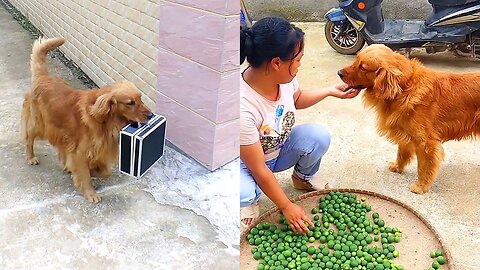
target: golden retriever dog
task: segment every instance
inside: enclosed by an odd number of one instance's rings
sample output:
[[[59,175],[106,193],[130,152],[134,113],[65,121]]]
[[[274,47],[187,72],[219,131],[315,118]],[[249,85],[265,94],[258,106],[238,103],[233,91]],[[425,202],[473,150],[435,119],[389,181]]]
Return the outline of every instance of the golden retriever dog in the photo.
[[[418,163],[418,180],[410,186],[410,190],[415,193],[422,194],[428,191],[436,177],[441,163],[444,157],[442,143],[451,140],[459,140],[473,138],[480,135],[480,73],[471,73],[455,74],[430,70],[424,66],[416,59],[409,59],[383,45],[369,45],[358,54],[354,62],[349,66],[338,71],[339,76],[348,85],[355,88],[366,88],[362,99],[367,107],[373,108],[377,115],[377,126],[379,134],[385,136],[392,142],[398,145],[398,149],[396,161],[389,164],[389,170],[393,172],[402,173],[405,167],[416,155]]]
[[[62,38],[40,39],[34,41],[31,57],[32,87],[30,92],[26,94],[23,105],[22,118],[22,131],[26,146],[26,159],[28,164],[35,165],[40,163],[34,153],[34,139],[47,139],[58,151],[58,155],[65,171],[70,172],[75,186],[78,190],[90,202],[98,203],[101,199],[93,187],[91,176],[106,177],[111,176],[111,165],[118,160],[118,141],[120,129],[130,122],[145,122],[153,113],[142,103],[140,91],[131,83],[126,81],[113,84],[92,90],[73,90],[61,79],[48,74],[46,61],[48,52],[61,45],[66,41]]]

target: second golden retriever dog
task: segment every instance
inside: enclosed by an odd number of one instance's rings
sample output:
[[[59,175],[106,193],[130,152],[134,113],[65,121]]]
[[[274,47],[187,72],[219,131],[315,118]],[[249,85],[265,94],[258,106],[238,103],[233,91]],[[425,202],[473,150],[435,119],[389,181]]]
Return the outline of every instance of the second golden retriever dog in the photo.
[[[402,173],[405,167],[416,155],[418,163],[418,180],[409,187],[412,192],[420,194],[427,192],[436,178],[441,163],[444,157],[442,143],[451,140],[459,140],[473,138],[480,135],[480,73],[467,73],[457,74],[435,71],[427,68],[415,59],[409,59],[383,45],[371,45],[360,51],[352,65],[338,71],[339,75],[345,83],[356,88],[366,88],[363,98],[365,104],[374,109],[377,115],[377,126],[379,133],[398,145],[398,149],[396,161],[389,164],[389,170],[393,172]]]
[[[48,74],[46,61],[48,52],[61,45],[66,41],[62,38],[40,39],[34,41],[31,57],[32,89],[25,97],[22,114],[22,130],[26,146],[26,159],[29,165],[35,165],[40,162],[34,154],[34,140],[39,139],[47,139],[58,151],[58,155],[65,171],[70,172],[75,186],[89,202],[99,202],[100,198],[92,184],[91,176],[107,177],[111,175],[111,165],[117,161],[118,155],[118,141],[120,129],[131,121],[144,122],[152,115],[151,111],[142,103],[140,91],[131,83],[126,81],[109,85],[93,90],[73,90],[61,79]]]

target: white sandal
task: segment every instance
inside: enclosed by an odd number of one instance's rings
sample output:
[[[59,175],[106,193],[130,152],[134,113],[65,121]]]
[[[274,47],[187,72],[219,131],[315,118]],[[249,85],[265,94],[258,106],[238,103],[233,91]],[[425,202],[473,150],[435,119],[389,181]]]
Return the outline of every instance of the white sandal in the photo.
[[[253,224],[255,219],[259,217],[260,213],[259,208],[259,202],[257,202],[245,207],[241,207],[240,210],[240,230],[242,234],[245,230],[246,230]],[[245,222],[249,219],[252,220],[249,222]]]
[[[329,183],[327,182],[324,187],[325,190],[328,190],[333,189],[333,186]]]

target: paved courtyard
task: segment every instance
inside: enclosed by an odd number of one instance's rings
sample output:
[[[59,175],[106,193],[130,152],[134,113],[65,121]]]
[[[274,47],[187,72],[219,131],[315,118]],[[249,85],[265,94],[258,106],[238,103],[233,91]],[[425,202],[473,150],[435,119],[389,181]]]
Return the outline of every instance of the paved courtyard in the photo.
[[[331,146],[322,162],[320,170],[313,182],[321,187],[326,181],[338,188],[354,188],[374,191],[397,199],[415,208],[430,221],[443,238],[452,254],[457,270],[471,270],[480,269],[478,247],[480,247],[480,209],[480,140],[472,141],[448,142],[443,145],[446,154],[437,179],[429,193],[420,196],[409,192],[409,185],[416,180],[417,165],[414,160],[402,175],[389,172],[387,163],[396,159],[396,146],[390,143],[376,133],[374,112],[363,107],[361,95],[351,100],[342,100],[330,97],[310,108],[299,111],[297,123],[318,123],[323,125],[331,132],[332,138]],[[301,89],[309,89],[331,85],[341,82],[335,72],[353,61],[354,57],[338,54],[329,46],[324,37],[323,23],[297,23],[306,33],[305,55],[298,75]],[[456,72],[480,72],[480,60],[454,56],[451,52],[428,55],[421,51],[412,54],[432,69]],[[279,174],[279,180],[291,197],[300,194],[291,187],[290,171]],[[265,211],[273,205],[264,197],[261,210]]]

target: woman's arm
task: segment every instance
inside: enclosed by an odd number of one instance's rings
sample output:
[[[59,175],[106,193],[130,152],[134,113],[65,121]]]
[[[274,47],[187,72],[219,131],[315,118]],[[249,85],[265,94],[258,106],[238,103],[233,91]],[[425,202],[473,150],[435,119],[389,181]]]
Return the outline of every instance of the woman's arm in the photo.
[[[301,91],[299,88],[294,94],[295,105],[296,109],[302,109],[307,108],[317,103],[322,100],[328,96],[332,96],[343,99],[351,98],[355,97],[359,94],[360,90],[356,89],[351,89],[344,92],[343,90],[349,86],[345,84],[339,84],[332,86],[313,90],[305,91]]]
[[[307,222],[313,226],[313,224],[305,214],[305,211],[300,207],[291,202],[283,191],[271,170],[266,166],[264,156],[260,142],[258,142],[251,145],[240,145],[240,158],[250,171],[255,180],[267,197],[274,202],[277,207],[281,210],[294,231],[308,233],[309,231],[303,222]]]

